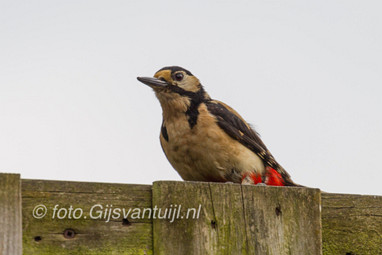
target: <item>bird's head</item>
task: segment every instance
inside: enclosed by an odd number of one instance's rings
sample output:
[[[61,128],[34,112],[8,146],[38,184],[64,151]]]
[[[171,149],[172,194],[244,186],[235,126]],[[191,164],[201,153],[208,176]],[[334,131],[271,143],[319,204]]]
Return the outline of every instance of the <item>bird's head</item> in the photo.
[[[197,102],[209,99],[208,95],[199,81],[191,72],[181,67],[177,66],[169,66],[161,69],[155,73],[154,78],[150,77],[136,77],[139,81],[151,87],[155,92],[163,108],[165,106],[169,104],[173,105],[175,103],[179,105],[183,102],[185,104],[189,106],[192,101]]]
[[[138,80],[154,89],[155,92],[170,93],[172,92],[180,94],[181,93],[193,92],[194,93],[201,89],[202,87],[198,79],[189,71],[181,67],[175,66],[168,66],[170,67],[165,67],[161,69],[155,73],[154,78],[148,77],[137,77]]]

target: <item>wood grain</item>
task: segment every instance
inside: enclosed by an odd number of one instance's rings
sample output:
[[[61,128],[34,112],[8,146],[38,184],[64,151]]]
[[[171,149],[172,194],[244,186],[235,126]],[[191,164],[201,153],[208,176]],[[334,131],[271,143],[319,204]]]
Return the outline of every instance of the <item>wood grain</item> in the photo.
[[[154,254],[161,254],[309,254],[321,254],[321,229],[320,206],[320,191],[316,189],[267,187],[220,183],[166,182],[155,182],[153,186],[153,204],[160,208],[167,208],[175,204],[181,204],[183,209],[196,208],[200,204],[202,209],[199,219],[177,219],[172,223],[164,219],[153,219],[154,241]]]
[[[376,196],[322,193],[322,217],[323,253],[329,255],[378,255],[382,254],[382,196]]]
[[[344,194],[321,193],[316,189],[288,187],[251,186],[225,183],[182,182],[161,181],[150,185],[96,183],[32,180],[20,180],[20,175],[10,174],[0,174],[0,255],[40,254],[206,254],[321,254],[321,247],[324,255],[353,255],[382,254],[382,197]],[[124,221],[123,216],[109,221],[105,218],[90,219],[90,208],[97,204],[107,208],[135,208],[157,210],[156,217],[135,218],[130,214]],[[83,214],[81,219],[52,218],[54,206],[58,208],[82,208]],[[47,214],[39,220],[33,216],[34,207],[41,204],[47,206]],[[161,219],[157,216],[163,216],[166,208],[173,210],[181,208],[179,218]],[[322,202],[322,216],[319,214]],[[187,219],[187,209],[190,209]]]
[[[320,192],[318,189],[287,187],[264,187],[242,186],[246,223],[246,229],[249,250],[249,254],[308,254],[312,255],[321,254],[321,213],[320,215],[321,199]]]
[[[21,212],[21,195],[20,174],[8,174],[0,173],[0,254],[9,255],[7,254],[16,255],[22,255],[22,241]]]
[[[125,221],[122,216],[117,219],[111,219],[108,223],[106,219],[90,219],[90,211],[92,206],[97,204],[102,205],[104,209],[109,208],[151,208],[151,185],[139,185],[95,183],[28,180],[23,180],[22,185],[23,203],[23,234],[24,254],[32,255],[39,254],[152,254],[152,224],[151,219],[133,219],[129,217]],[[84,217],[80,219],[52,218],[55,205],[59,208],[82,208]],[[34,218],[32,214],[34,207],[41,204],[45,205],[48,210],[46,216],[41,219]],[[98,216],[93,210],[93,215]],[[70,233],[65,235],[65,230]]]

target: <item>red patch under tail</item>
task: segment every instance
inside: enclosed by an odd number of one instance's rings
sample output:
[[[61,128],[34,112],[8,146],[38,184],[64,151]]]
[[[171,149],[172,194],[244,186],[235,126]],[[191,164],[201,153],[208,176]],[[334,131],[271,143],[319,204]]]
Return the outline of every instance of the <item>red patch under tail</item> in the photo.
[[[242,177],[242,184],[245,179],[246,179],[245,183],[251,183],[255,185],[259,183],[265,183],[266,185],[275,186],[285,186],[285,183],[280,173],[278,172],[274,169],[270,167],[268,167],[267,166],[265,175],[262,176],[262,175],[255,173],[244,174]]]
[[[267,167],[266,170],[266,179],[265,184],[273,186],[285,186],[285,183],[280,173],[278,172],[274,169],[270,167]]]
[[[242,177],[242,184],[244,180],[246,184],[252,184],[256,185],[256,184],[264,182],[262,180],[262,176],[260,174],[254,173],[253,172],[248,174],[245,173]]]

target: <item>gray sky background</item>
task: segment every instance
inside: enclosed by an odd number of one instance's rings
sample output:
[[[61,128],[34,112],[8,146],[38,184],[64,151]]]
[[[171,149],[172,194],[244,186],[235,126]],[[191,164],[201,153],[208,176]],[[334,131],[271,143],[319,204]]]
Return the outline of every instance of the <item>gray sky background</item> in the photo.
[[[17,172],[24,178],[150,184],[156,180],[181,180],[162,152],[158,138],[161,121],[161,111],[159,103],[150,89],[137,81],[136,76],[151,76],[163,66],[178,65],[188,69],[199,78],[211,96],[232,106],[249,122],[253,124],[272,153],[298,183],[331,192],[382,195],[382,169],[380,164],[382,152],[382,28],[381,1],[304,1],[77,1],[18,1],[2,0],[0,7],[0,172]]]

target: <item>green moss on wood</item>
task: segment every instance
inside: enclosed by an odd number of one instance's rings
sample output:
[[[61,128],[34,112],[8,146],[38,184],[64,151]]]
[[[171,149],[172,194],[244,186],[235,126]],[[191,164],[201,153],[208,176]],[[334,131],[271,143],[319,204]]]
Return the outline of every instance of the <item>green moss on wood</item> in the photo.
[[[155,182],[153,186],[153,203],[161,207],[167,207],[175,203],[187,207],[194,207],[201,203],[203,210],[200,219],[196,221],[180,220],[171,224],[163,220],[154,220],[154,254],[160,254],[293,254],[299,254],[308,250],[310,254],[321,254],[320,209],[320,193],[318,189],[265,187],[255,186],[244,186],[236,184],[216,183],[170,182]],[[277,206],[281,208],[279,214],[275,213]]]
[[[151,219],[128,219],[131,224],[123,224],[123,217],[107,222],[107,219],[91,219],[89,213],[92,206],[100,203],[104,208],[111,205],[115,208],[151,208],[151,185],[134,185],[89,183],[69,182],[24,180],[22,189],[23,199],[23,252],[28,255],[41,254],[152,254],[152,224]],[[56,218],[52,219],[54,205],[58,208],[81,208],[84,216],[80,219]],[[48,209],[47,215],[41,219],[34,218],[32,214],[34,207],[43,203]],[[71,228],[77,234],[72,238],[64,237],[64,231]]]
[[[320,203],[321,199],[319,190],[303,188],[244,186],[236,184],[181,182],[156,182],[152,185],[141,185],[69,182],[30,180],[22,180],[22,198],[23,254],[154,254],[221,254],[320,254],[321,242]],[[322,193],[322,242],[323,254],[382,254],[382,197]],[[111,205],[115,208],[169,208],[175,205],[182,205],[183,212],[189,208],[197,208],[201,205],[200,219],[176,219],[171,224],[170,219],[129,219],[129,224],[123,223],[121,218],[107,222],[103,219],[92,220],[89,216],[90,207],[96,204]],[[44,204],[51,211],[56,204],[61,208],[82,208],[87,219],[52,219],[48,215],[42,219],[35,219],[31,214],[37,204]],[[77,233],[73,238],[65,238],[63,234],[65,229],[72,229]],[[2,196],[3,203],[7,196]]]
[[[369,196],[342,194],[336,194],[322,193],[322,216],[323,254],[327,255],[346,254],[362,255],[373,254],[382,254],[382,197],[378,196]]]

